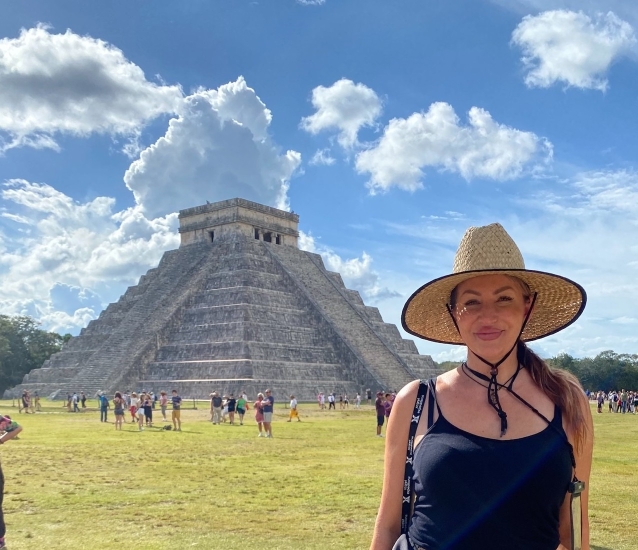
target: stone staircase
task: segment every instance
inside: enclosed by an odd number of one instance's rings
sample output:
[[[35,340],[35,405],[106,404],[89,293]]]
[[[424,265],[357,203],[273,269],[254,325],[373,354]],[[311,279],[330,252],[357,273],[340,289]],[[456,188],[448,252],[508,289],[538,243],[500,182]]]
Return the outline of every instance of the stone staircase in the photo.
[[[378,309],[365,306],[359,294],[346,288],[339,274],[327,271],[320,256],[291,247],[270,247],[264,243],[261,243],[299,285],[306,296],[332,325],[337,332],[376,380],[383,381],[383,387],[388,388],[399,389],[422,373],[411,368],[417,361],[409,363],[395,350],[403,346],[403,341],[395,326],[396,338],[391,338],[387,332],[384,339],[375,329],[375,324],[384,324]],[[414,351],[417,355],[416,347],[412,344]]]

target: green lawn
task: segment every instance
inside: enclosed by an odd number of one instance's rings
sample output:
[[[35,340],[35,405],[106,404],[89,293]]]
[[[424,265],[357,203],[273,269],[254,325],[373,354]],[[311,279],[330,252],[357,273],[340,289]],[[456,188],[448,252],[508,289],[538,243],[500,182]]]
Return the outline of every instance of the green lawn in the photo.
[[[206,409],[182,411],[184,425],[181,433],[150,428],[141,433],[129,423],[118,433],[111,424],[100,423],[97,411],[72,415],[57,404],[47,404],[39,415],[18,415],[7,401],[0,403],[2,413],[13,415],[25,428],[19,439],[1,447],[6,482],[5,508],[9,549],[152,549],[177,548],[241,550],[267,544],[269,549],[359,549],[368,547],[380,494],[384,440],[374,437],[375,414],[370,406],[358,411],[319,412],[314,404],[301,405],[302,423],[285,423],[286,411],[281,407],[276,413],[272,440],[258,438],[250,410],[246,426],[211,426]],[[638,548],[638,416],[604,414],[595,416],[596,428],[594,471],[591,482],[591,517],[594,549],[628,550]]]

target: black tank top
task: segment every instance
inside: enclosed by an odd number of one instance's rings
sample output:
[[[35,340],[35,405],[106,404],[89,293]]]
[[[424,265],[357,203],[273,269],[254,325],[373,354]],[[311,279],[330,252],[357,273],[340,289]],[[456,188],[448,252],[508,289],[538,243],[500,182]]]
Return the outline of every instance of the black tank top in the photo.
[[[409,531],[410,537],[414,543],[428,550],[555,550],[559,544],[559,510],[565,498],[572,475],[571,459],[562,425],[561,409],[556,406],[551,424],[539,433],[513,440],[490,439],[465,432],[448,422],[440,413],[437,420],[421,441],[415,452],[414,461],[416,502]]]

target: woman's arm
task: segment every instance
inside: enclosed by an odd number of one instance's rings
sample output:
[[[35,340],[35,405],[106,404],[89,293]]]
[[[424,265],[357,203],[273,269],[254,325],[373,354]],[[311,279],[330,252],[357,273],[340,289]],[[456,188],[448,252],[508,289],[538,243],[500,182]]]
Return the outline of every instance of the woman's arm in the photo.
[[[582,550],[590,550],[589,535],[588,500],[593,448],[593,421],[590,407],[585,395],[583,394],[580,404],[586,424],[586,432],[582,443],[578,450],[574,445],[574,453],[576,464],[576,477],[581,481],[586,483],[585,489],[581,495],[582,539]],[[571,495],[568,493],[562,506],[561,507],[559,520],[560,538],[561,544],[567,548],[571,548],[571,517],[570,513]],[[573,446],[573,440],[570,436],[570,442]]]
[[[405,386],[398,394],[388,424],[386,432],[384,466],[384,476],[381,502],[376,520],[374,532],[370,550],[391,550],[401,532],[401,519],[402,497],[407,445],[410,423],[419,386],[419,381],[417,380]]]
[[[22,426],[19,426],[13,430],[12,431],[3,433],[0,437],[0,444],[4,444],[5,442],[10,440],[17,436],[22,430]]]

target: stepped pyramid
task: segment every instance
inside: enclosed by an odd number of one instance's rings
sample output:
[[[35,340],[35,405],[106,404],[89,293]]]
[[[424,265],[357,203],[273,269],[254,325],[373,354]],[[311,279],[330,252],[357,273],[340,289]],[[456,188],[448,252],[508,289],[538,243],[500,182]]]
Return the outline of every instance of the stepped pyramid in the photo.
[[[252,397],[269,386],[280,399],[292,393],[303,400],[314,399],[319,391],[355,394],[366,389],[398,389],[411,380],[436,375],[436,366],[430,357],[419,355],[413,340],[402,339],[395,325],[384,323],[377,308],[365,306],[358,292],[347,289],[338,273],[327,271],[319,255],[297,249],[298,215],[237,198],[179,211],[181,248],[164,253],[158,267],[148,271],[135,286],[129,287],[119,301],[110,305],[41,367],[25,376],[22,384],[4,394],[9,398],[25,389],[64,398],[68,392],[83,391],[92,396],[96,391],[177,389],[183,397],[206,398],[212,390],[237,394],[242,390]]]

